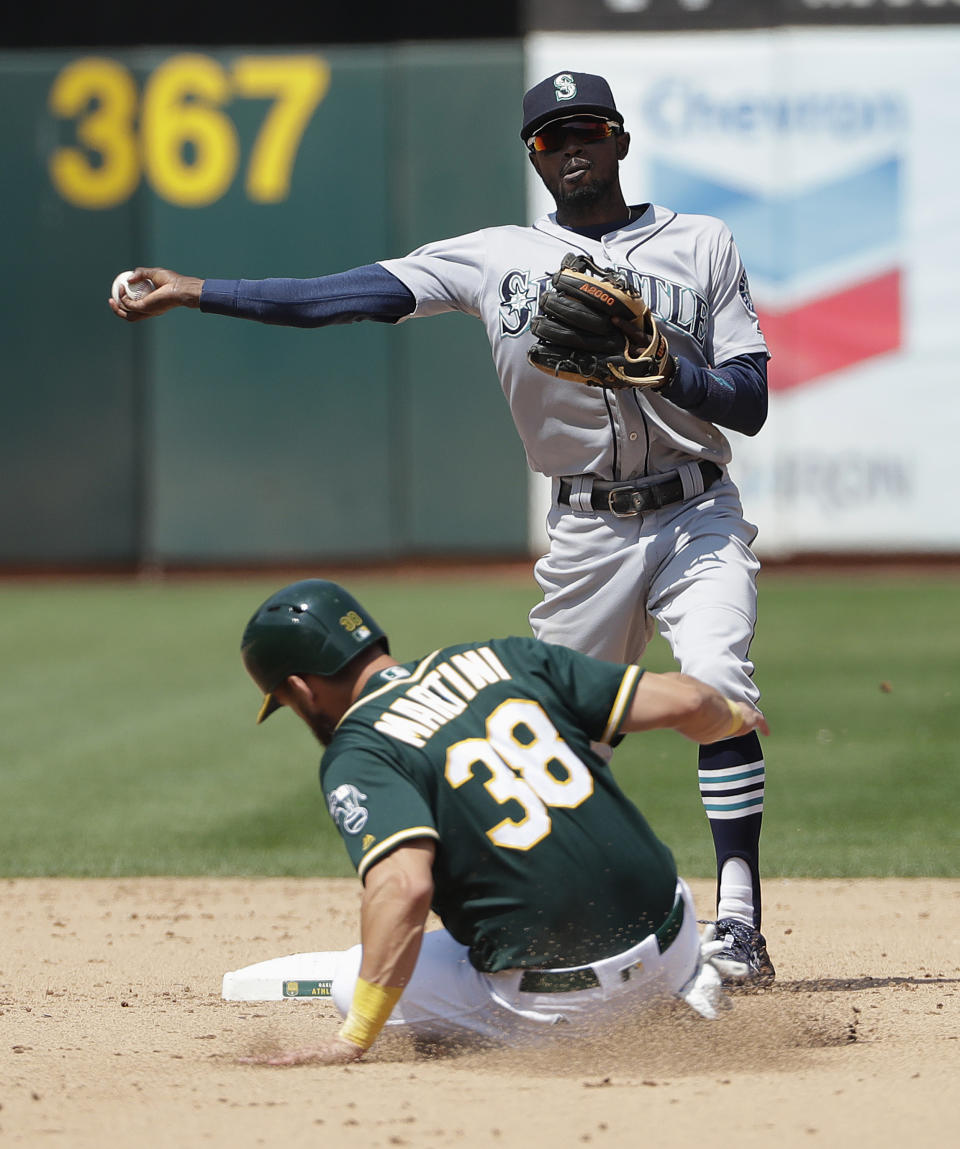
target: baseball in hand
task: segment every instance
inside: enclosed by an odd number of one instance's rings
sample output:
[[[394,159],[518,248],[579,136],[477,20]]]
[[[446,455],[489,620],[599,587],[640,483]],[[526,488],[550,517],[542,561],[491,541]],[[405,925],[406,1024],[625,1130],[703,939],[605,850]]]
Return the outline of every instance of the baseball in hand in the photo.
[[[112,296],[115,302],[122,305],[123,301],[121,292],[130,300],[136,301],[144,297],[156,289],[156,285],[148,278],[135,279],[133,270],[119,274],[115,279],[112,286]]]

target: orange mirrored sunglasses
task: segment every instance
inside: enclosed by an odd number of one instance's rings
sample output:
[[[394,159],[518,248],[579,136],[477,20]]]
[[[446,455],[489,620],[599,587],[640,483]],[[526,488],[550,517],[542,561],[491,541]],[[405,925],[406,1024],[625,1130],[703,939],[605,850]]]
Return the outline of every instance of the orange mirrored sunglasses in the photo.
[[[561,148],[568,133],[572,134],[582,143],[592,143],[609,138],[621,131],[621,125],[614,121],[594,119],[572,119],[558,121],[545,125],[525,142],[530,152],[553,152]]]

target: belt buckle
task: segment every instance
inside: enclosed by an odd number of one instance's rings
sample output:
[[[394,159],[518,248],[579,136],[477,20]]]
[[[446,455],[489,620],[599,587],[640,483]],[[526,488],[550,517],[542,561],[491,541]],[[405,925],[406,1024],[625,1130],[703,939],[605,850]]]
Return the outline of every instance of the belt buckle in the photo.
[[[639,490],[630,486],[614,487],[608,494],[608,508],[615,517],[621,518],[634,517],[641,513],[643,499]],[[619,496],[623,496],[622,500]]]

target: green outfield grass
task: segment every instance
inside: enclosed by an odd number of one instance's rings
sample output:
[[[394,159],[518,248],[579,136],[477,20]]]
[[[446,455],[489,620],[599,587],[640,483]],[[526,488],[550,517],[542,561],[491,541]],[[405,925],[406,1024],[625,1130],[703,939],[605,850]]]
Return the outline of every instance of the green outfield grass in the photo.
[[[0,874],[101,876],[151,874],[347,875],[352,872],[323,806],[315,775],[320,749],[291,714],[278,714],[263,728],[253,725],[259,697],[238,662],[239,633],[255,606],[286,579],[244,579],[138,582],[0,583],[0,638],[4,679],[0,700]],[[772,574],[762,578],[760,624],[753,652],[772,735],[767,741],[767,806],[763,836],[765,871],[769,876],[960,876],[960,580],[950,575],[902,576],[860,574],[833,577]],[[537,597],[532,578],[427,576],[354,577],[348,583],[390,633],[394,654],[408,659],[452,641],[527,632],[526,613]],[[696,746],[676,736],[661,733],[627,738],[614,758],[617,774],[691,877],[713,873],[712,846],[696,787]],[[666,646],[658,638],[645,662],[652,670],[674,669]]]

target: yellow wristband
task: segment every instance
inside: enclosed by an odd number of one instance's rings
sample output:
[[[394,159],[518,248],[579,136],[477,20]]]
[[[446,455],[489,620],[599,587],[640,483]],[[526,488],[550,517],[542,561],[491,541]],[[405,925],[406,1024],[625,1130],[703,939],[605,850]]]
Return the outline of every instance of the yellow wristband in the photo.
[[[350,1009],[338,1034],[340,1038],[365,1050],[369,1049],[389,1017],[395,1004],[403,992],[402,988],[382,986],[358,977]]]
[[[717,741],[723,740],[732,737],[742,726],[744,722],[743,716],[737,705],[728,698],[723,698],[731,714],[731,725],[725,729],[723,733],[718,736]]]

